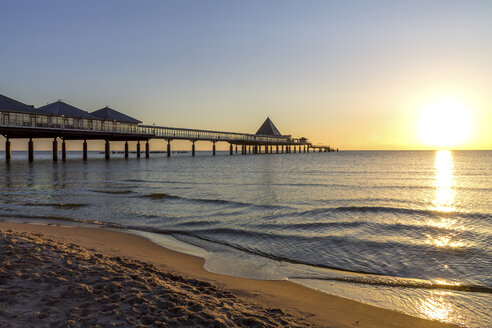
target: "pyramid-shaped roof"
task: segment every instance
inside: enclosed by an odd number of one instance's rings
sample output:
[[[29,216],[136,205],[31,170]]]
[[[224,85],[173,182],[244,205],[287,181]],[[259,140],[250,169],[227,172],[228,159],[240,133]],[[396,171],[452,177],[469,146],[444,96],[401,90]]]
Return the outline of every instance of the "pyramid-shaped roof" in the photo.
[[[43,113],[33,107],[13,99],[0,94],[0,110],[10,111],[15,112],[20,112],[34,114],[39,114]]]
[[[89,119],[100,119],[94,116],[87,112],[83,110],[68,104],[60,100],[44,106],[37,108],[47,114],[62,115],[66,117],[82,118]]]
[[[263,124],[261,126],[256,133],[256,135],[273,136],[280,136],[282,135],[270,119],[268,116],[267,118]]]
[[[120,122],[138,124],[143,122],[117,111],[106,106],[106,107],[103,108],[95,111],[91,113],[93,115],[102,119],[116,121]]]

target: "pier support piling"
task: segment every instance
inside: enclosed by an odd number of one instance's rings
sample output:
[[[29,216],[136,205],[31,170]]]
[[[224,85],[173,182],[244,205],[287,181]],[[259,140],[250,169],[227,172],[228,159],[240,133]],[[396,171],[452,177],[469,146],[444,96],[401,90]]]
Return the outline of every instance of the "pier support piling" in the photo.
[[[149,158],[150,156],[150,147],[149,142],[147,139],[145,146],[145,154],[146,158]]]
[[[88,157],[88,147],[87,142],[88,141],[84,140],[83,145],[83,160],[86,161],[87,161]]]
[[[171,139],[167,139],[167,157],[170,157],[171,155]]]
[[[230,155],[233,155],[233,146],[234,145],[230,144]]]
[[[53,161],[58,161],[58,145],[57,138],[54,138],[53,143],[51,144],[53,144],[52,149],[53,155],[52,153],[53,157]]]
[[[125,145],[124,152],[125,159],[128,159],[129,157],[129,148],[128,141],[125,141]]]
[[[235,148],[235,152],[237,155],[238,151],[238,147],[236,144]]]
[[[194,158],[195,154],[195,140],[192,140],[192,155]]]
[[[67,156],[67,150],[66,143],[65,139],[62,139],[62,160],[65,161]]]
[[[136,154],[137,158],[140,158],[141,156],[141,152],[140,141],[137,141],[137,145]]]
[[[30,138],[28,144],[28,158],[29,162],[33,162],[34,158],[34,154],[33,143],[32,138]]]
[[[11,157],[11,143],[8,137],[6,138],[5,147],[5,158],[7,162],[10,161]]]
[[[106,140],[105,145],[105,159],[108,160],[110,159],[110,144],[109,140]]]
[[[216,142],[214,141],[212,141],[213,145],[212,152],[214,157],[215,155],[216,157]]]

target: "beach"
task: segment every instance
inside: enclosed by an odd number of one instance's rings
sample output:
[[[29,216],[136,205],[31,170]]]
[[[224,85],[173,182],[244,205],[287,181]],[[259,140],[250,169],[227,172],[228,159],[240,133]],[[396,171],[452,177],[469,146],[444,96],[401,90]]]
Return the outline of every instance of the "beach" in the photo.
[[[447,324],[418,318],[323,293],[286,281],[250,280],[211,273],[204,270],[202,259],[163,248],[142,237],[122,232],[105,229],[24,224],[1,222],[0,227],[1,268],[0,275],[1,304],[0,325],[6,327],[37,326],[83,327],[88,326],[137,326],[168,327],[178,326],[201,327],[435,327],[454,327]]]

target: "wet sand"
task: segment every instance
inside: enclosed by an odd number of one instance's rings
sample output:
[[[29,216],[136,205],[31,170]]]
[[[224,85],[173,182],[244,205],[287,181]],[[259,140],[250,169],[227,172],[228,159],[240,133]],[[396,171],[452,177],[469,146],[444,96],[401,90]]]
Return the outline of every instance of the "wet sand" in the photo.
[[[202,259],[163,248],[142,237],[126,233],[103,229],[9,223],[3,222],[0,227],[0,327],[52,326],[57,327],[115,326],[126,327],[148,326],[160,327],[298,327],[455,327],[440,322],[421,319],[323,293],[286,281],[268,281],[237,278],[211,273],[204,270]]]

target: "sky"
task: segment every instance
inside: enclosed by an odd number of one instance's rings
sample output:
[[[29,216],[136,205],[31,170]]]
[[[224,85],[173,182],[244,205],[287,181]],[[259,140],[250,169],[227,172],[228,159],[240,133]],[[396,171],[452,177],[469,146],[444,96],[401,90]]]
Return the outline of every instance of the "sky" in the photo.
[[[0,94],[38,107],[59,99],[85,110],[92,111],[107,105],[147,123],[166,126],[254,133],[268,115],[281,132],[342,149],[434,149],[442,147],[461,149],[492,149],[492,1],[137,1],[6,1],[0,0]],[[453,143],[446,145],[447,135],[459,136]],[[430,137],[437,132],[441,137]]]

